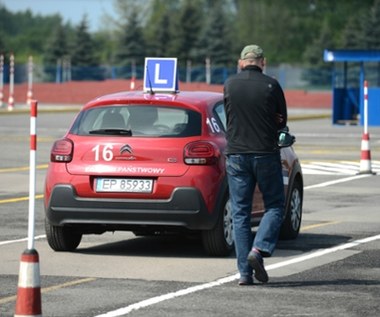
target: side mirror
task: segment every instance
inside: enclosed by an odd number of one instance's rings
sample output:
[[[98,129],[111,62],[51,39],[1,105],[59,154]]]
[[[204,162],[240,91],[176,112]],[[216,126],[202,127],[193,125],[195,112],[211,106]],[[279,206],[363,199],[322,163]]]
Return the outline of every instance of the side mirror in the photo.
[[[289,130],[287,126],[285,129],[281,130],[278,131],[278,139],[277,144],[280,148],[292,146],[296,140],[295,136],[289,133]]]

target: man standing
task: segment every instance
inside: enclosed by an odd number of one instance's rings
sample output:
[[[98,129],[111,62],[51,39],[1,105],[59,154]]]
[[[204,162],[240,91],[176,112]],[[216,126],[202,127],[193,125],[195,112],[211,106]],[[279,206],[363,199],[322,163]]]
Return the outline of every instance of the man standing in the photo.
[[[224,103],[227,119],[227,161],[226,165],[232,211],[233,224],[235,236],[235,247],[237,259],[237,264],[240,275],[239,285],[253,285],[253,270],[256,280],[265,283],[269,280],[264,266],[263,257],[270,257],[276,245],[283,220],[285,199],[280,152],[277,145],[278,131],[287,125],[287,108],[283,91],[277,80],[262,73],[265,63],[264,52],[258,45],[247,45],[242,51],[238,63],[241,71],[227,79],[224,86]],[[254,239],[251,228],[251,215],[253,194],[256,184],[262,193],[265,208],[265,212]]]

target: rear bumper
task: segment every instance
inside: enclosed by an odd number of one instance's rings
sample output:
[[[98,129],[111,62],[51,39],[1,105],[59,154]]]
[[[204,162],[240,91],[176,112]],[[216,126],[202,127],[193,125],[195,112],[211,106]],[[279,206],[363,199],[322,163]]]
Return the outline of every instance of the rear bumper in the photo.
[[[50,224],[57,226],[70,225],[79,225],[88,226],[99,225],[103,227],[105,231],[110,230],[133,230],[134,227],[144,226],[173,227],[184,228],[192,230],[207,230],[213,228],[217,220],[217,212],[209,212],[201,194],[196,188],[188,187],[175,189],[171,197],[166,200],[106,199],[82,198],[77,196],[74,188],[70,185],[56,185],[52,191],[50,199],[45,207],[46,216]]]

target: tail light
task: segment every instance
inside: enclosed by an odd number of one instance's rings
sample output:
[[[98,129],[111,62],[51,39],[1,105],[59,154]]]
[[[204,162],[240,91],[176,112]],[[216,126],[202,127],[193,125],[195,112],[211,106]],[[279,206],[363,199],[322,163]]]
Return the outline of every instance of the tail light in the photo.
[[[213,143],[205,141],[196,141],[198,142],[193,142],[186,145],[184,151],[184,162],[189,165],[212,165],[216,163],[218,159],[219,155],[219,151],[217,147]]]
[[[62,140],[57,140],[53,145],[51,152],[50,159],[51,162],[69,162],[72,160],[73,150],[73,142],[69,139],[60,139]]]

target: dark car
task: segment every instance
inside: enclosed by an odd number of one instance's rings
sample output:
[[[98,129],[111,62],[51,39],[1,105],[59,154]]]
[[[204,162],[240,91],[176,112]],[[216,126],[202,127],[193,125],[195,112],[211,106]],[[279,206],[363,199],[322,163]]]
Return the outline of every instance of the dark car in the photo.
[[[84,106],[63,138],[55,142],[52,148],[50,162],[46,177],[44,201],[46,216],[46,230],[48,243],[55,251],[71,251],[77,249],[83,234],[99,234],[109,231],[124,230],[133,232],[137,235],[153,235],[169,233],[190,234],[201,234],[204,248],[212,255],[227,255],[233,250],[234,242],[227,180],[225,169],[225,114],[223,104],[223,94],[211,92],[183,92],[167,94],[153,94],[133,91],[107,95],[91,101]],[[281,238],[292,239],[297,237],[301,223],[303,191],[303,179],[300,163],[291,146],[293,138],[284,131],[280,138],[286,137],[281,151],[286,199],[286,214],[281,233]],[[252,226],[259,224],[264,212],[261,194],[256,188],[252,210]]]

